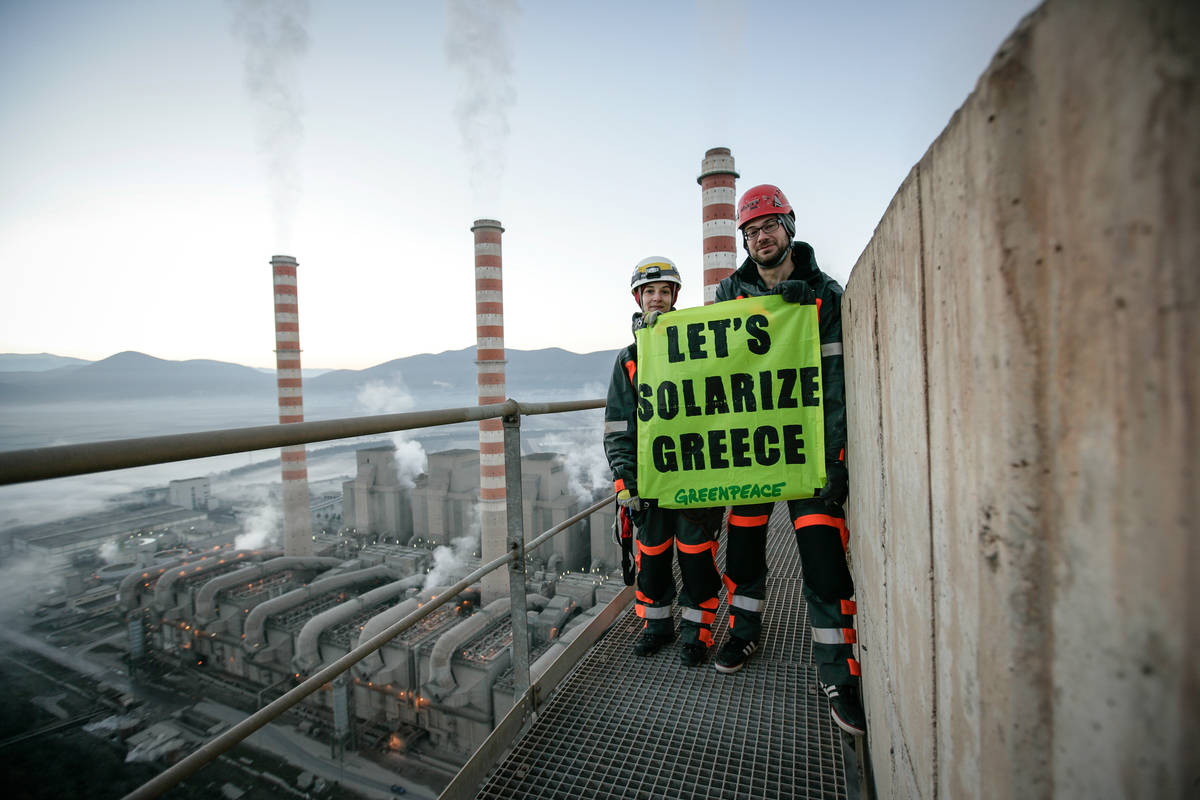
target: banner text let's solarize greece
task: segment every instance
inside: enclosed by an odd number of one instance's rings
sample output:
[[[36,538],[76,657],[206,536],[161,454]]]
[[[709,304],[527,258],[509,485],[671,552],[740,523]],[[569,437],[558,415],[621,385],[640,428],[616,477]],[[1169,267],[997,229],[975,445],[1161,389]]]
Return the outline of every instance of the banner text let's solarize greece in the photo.
[[[671,312],[636,334],[638,355],[638,486],[640,496],[673,508],[733,505],[812,497],[825,483],[824,422],[821,401],[820,347],[817,306],[788,303],[778,296],[748,298]]]

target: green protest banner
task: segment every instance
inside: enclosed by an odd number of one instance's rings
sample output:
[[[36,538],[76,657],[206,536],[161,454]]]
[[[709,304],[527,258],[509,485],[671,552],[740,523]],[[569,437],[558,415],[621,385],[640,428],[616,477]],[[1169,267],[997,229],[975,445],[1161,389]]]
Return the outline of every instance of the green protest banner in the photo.
[[[641,497],[656,499],[661,506],[675,508],[733,505],[813,497],[825,483],[824,420],[821,402],[820,344],[817,306],[788,303],[778,296],[764,296],[670,312],[637,333],[638,423],[638,490]]]

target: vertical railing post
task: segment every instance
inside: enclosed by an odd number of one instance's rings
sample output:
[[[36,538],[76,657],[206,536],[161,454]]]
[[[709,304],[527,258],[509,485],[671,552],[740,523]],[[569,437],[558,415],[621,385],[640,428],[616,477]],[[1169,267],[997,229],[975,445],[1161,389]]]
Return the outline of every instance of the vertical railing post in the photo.
[[[508,551],[516,556],[509,566],[510,588],[510,609],[513,641],[514,703],[520,703],[529,692],[530,680],[530,643],[526,600],[527,592],[525,563],[521,455],[520,410],[518,405],[517,410],[503,419]]]

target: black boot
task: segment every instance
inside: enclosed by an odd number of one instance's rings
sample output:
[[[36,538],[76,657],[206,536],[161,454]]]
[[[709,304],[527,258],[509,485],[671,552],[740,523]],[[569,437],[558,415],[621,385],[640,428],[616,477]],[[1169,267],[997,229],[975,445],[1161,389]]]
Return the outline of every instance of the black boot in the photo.
[[[657,652],[664,646],[671,643],[675,637],[674,630],[662,632],[653,632],[644,627],[634,643],[633,651],[636,656],[648,656]]]

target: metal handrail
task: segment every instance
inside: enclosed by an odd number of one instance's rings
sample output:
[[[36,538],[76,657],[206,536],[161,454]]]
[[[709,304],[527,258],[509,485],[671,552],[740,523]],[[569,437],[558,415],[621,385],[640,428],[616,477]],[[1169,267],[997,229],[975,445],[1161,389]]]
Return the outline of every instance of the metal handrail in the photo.
[[[504,451],[507,482],[508,552],[484,565],[401,620],[370,639],[125,796],[124,800],[146,800],[159,796],[279,716],[465,590],[476,581],[504,565],[509,565],[513,623],[514,712],[531,713],[537,707],[529,675],[529,636],[526,609],[525,554],[615,500],[612,494],[528,542],[524,542],[520,458],[520,417],[601,408],[607,404],[604,399],[522,404],[510,399],[501,404],[191,433],[0,452],[0,486],[294,445],[499,418],[504,418]]]
[[[606,404],[603,399],[523,404],[509,398],[505,403],[489,405],[241,428],[9,451],[0,453],[0,486],[251,451],[476,421],[514,415],[538,415],[601,408]]]

